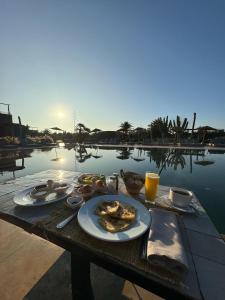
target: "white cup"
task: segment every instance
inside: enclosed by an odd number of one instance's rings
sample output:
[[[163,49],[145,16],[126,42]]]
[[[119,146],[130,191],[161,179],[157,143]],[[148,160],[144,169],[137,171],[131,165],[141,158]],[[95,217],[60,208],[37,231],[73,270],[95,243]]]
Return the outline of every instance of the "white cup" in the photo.
[[[170,187],[169,198],[175,206],[177,206],[183,208],[187,207],[190,204],[193,197],[193,193],[185,189],[174,187],[172,187],[171,189]]]

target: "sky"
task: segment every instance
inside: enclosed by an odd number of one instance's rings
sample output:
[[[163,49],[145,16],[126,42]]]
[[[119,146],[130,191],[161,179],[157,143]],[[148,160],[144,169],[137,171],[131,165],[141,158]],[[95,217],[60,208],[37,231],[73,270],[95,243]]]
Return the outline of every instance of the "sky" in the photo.
[[[0,102],[10,103],[14,121],[20,116],[23,124],[36,127],[40,130],[57,126],[67,131],[72,131],[74,123],[80,122],[92,129],[117,130],[122,122],[128,121],[135,127],[146,127],[154,118],[168,116],[172,119],[178,115],[188,118],[191,124],[194,111],[197,115],[196,126],[207,125],[225,129],[225,0],[84,0],[0,0]],[[1,105],[0,110],[5,110]]]

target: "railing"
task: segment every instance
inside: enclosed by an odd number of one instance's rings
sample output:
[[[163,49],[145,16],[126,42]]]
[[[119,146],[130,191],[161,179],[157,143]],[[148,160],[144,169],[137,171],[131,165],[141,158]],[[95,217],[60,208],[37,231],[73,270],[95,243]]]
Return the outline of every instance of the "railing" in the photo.
[[[7,114],[11,114],[10,111],[9,106],[10,108],[10,104],[4,103],[0,103],[0,105],[4,105],[8,107],[8,113],[2,112],[1,113]]]

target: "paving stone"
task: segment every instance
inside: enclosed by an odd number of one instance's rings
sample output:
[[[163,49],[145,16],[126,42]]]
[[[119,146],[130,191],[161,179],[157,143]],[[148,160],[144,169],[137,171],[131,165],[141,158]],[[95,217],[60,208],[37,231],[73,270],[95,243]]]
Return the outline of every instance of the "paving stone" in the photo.
[[[218,263],[223,264],[224,264],[225,267],[225,243],[222,238],[218,238],[207,235],[190,230],[187,230],[188,239],[189,241],[192,254],[200,256]]]
[[[182,218],[185,228],[198,232],[213,236],[219,238],[220,236],[214,225],[210,219],[207,215],[194,216],[190,216],[186,215],[182,217]]]
[[[193,256],[196,267],[196,269],[198,276],[201,290],[204,297],[204,300],[221,300],[225,299],[225,266],[206,259],[201,257],[195,256],[196,255]]]

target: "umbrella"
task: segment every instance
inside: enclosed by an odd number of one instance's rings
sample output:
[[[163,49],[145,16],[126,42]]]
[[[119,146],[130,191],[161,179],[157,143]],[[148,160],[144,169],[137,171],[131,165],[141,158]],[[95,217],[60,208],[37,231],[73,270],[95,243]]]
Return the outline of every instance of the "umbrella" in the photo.
[[[195,161],[194,163],[198,165],[205,166],[210,165],[216,163],[214,161],[204,160],[200,161]]]
[[[51,129],[57,131],[63,131],[63,130],[57,127],[53,127],[49,129]]]
[[[225,154],[225,150],[216,150],[212,149],[214,150],[211,149],[207,151],[212,154]]]
[[[88,154],[84,156],[75,155],[75,157],[79,163],[83,163],[84,162],[88,159],[91,158],[91,154]]]
[[[196,130],[201,131],[216,131],[218,130],[214,128],[209,126],[204,126],[196,128]]]
[[[93,158],[97,159],[102,157],[102,155],[92,155]]]
[[[146,159],[144,158],[139,158],[131,157],[132,159],[138,162],[143,161]]]
[[[51,159],[51,161],[63,161],[63,158],[61,157],[56,157],[58,158]]]
[[[130,159],[129,158],[129,157],[121,155],[115,157],[122,160]]]

